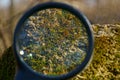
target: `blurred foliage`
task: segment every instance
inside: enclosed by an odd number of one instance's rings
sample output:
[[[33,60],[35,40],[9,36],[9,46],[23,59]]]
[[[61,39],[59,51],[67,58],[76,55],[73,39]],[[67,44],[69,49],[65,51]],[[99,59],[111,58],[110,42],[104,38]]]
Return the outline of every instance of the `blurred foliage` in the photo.
[[[95,43],[94,56],[92,61],[88,67],[84,71],[73,78],[70,80],[119,80],[120,78],[120,63],[119,65],[120,59],[120,33],[119,35],[120,31],[120,27],[117,27],[113,30],[115,31],[115,35],[112,37],[107,36],[95,37]],[[8,48],[4,53],[4,54],[0,60],[0,80],[13,80],[15,73],[15,61],[12,48]],[[115,28],[115,25],[114,26]]]
[[[0,59],[0,80],[13,80],[14,78],[15,73],[15,69],[16,65],[15,60],[13,53],[13,51],[12,47],[11,47],[7,49],[4,53]]]

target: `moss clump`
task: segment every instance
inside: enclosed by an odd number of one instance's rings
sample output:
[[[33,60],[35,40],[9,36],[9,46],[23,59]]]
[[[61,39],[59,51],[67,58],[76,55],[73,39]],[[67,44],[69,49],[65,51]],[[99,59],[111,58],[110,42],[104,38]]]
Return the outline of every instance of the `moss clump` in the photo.
[[[12,47],[11,47],[7,49],[0,58],[0,80],[13,80],[14,78],[15,73],[15,69],[16,65],[15,60],[13,53]]]
[[[92,61],[88,68],[81,73],[76,76],[74,76],[76,77],[70,80],[80,80],[78,79],[87,80],[119,80],[120,78],[120,62],[119,64],[120,60],[120,34],[119,36],[120,30],[120,24],[119,26],[115,26],[113,30],[115,31],[114,34],[114,36],[108,36],[104,35],[106,36],[103,35],[99,37],[95,37],[95,41],[94,56]],[[102,27],[104,27],[103,25]]]
[[[113,36],[107,36],[95,37],[95,43],[94,56],[92,61],[89,66],[88,66],[86,70],[84,70],[84,71],[73,78],[70,80],[119,80],[120,78],[120,49],[120,28],[119,26],[115,26],[113,30],[113,31],[115,35]],[[12,48],[10,48],[6,50],[0,60],[0,80],[13,80],[15,73],[15,64],[14,60],[15,61],[13,53]]]

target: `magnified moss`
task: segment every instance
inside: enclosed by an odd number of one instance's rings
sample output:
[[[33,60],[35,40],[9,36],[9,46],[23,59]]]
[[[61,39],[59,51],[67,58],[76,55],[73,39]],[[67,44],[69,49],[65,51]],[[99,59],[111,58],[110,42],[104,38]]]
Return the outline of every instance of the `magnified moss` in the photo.
[[[100,30],[105,32],[104,27],[105,26],[109,27],[108,28],[108,30],[106,30],[111,32],[109,33],[114,33],[114,36],[113,36],[108,33],[109,34],[108,36],[104,35],[104,38],[101,34],[97,36],[96,36],[98,32],[97,32],[94,34],[95,38],[94,56],[92,61],[89,66],[88,66],[86,70],[85,70],[81,73],[77,75],[71,79],[68,80],[119,80],[120,78],[120,63],[119,65],[120,59],[120,33],[119,35],[120,31],[120,24],[107,24],[98,26],[98,25],[95,24],[92,26],[98,28],[96,29],[103,28]],[[15,59],[13,53],[14,53],[12,49],[12,47],[11,47],[7,49],[6,50],[0,58],[0,80],[13,80],[15,75],[15,66],[16,68]],[[36,66],[34,66],[34,67],[39,69],[41,69]],[[46,67],[42,67],[43,71]],[[52,76],[55,75],[57,74],[52,74]],[[55,64],[50,64],[51,66]],[[52,62],[50,61],[49,61],[50,63]]]
[[[88,39],[87,35],[86,30],[84,26],[78,18],[69,12],[65,10],[53,8],[52,9],[48,9],[40,11],[36,13],[35,13],[27,19],[23,25],[20,33],[18,36],[19,39],[18,40],[19,45],[20,53],[21,56],[28,65],[34,70],[40,73],[42,73],[48,75],[59,75],[67,73],[72,70],[76,68],[79,64],[81,64],[84,59],[85,58],[88,44],[87,37]]]

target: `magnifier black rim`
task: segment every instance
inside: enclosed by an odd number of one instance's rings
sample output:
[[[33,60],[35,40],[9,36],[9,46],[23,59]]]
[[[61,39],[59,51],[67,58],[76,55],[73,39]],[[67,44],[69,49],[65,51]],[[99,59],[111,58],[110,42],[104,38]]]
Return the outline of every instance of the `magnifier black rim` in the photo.
[[[39,4],[35,6],[29,10],[22,16],[17,25],[15,30],[14,35],[13,46],[15,55],[18,65],[26,70],[30,71],[31,73],[36,74],[37,77],[40,77],[44,79],[45,80],[61,80],[70,78],[74,76],[83,70],[87,65],[90,61],[92,57],[93,53],[92,54],[93,50],[93,44],[94,46],[93,42],[94,43],[93,35],[90,22],[88,20],[81,12],[71,6],[67,4],[56,2],[46,2],[48,3]],[[22,22],[23,24],[25,20],[34,13],[41,10],[47,9],[50,8],[57,8],[64,9],[70,12],[80,19],[80,20],[84,25],[86,29],[88,35],[88,39],[89,45],[86,57],[85,58],[85,59],[82,64],[81,64],[73,70],[66,74],[65,74],[58,76],[48,76],[41,74],[39,74],[39,73],[32,70],[21,58],[18,51],[18,44],[16,44],[17,42],[17,34],[19,31],[22,25]]]

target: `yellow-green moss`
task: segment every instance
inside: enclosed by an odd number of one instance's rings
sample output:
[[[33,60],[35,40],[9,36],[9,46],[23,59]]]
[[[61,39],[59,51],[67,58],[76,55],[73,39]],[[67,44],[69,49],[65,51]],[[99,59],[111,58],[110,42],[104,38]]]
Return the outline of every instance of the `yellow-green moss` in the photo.
[[[107,36],[95,37],[95,44],[94,51],[94,55],[93,59],[88,68],[81,73],[76,76],[72,79],[70,80],[81,80],[79,79],[86,80],[119,80],[120,78],[120,33],[119,35],[120,31],[120,28],[118,27],[117,27],[113,30],[117,30],[116,31],[115,35],[110,37],[111,36]]]

